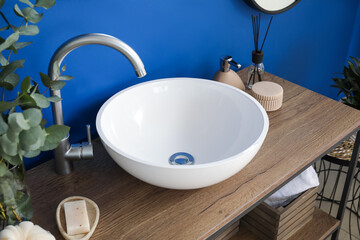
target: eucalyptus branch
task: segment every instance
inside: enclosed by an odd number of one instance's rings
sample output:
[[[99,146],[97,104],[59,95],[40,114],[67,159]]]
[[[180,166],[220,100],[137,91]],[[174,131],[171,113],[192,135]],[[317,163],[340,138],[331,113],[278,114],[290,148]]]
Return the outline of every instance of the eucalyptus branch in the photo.
[[[11,28],[15,33],[16,30],[9,22],[3,13],[3,12],[0,11],[0,14],[5,21],[9,28]]]

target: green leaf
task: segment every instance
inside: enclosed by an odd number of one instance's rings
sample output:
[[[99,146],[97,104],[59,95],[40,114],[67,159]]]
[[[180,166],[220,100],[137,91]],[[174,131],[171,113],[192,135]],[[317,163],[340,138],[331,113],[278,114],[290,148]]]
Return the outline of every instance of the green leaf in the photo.
[[[21,108],[36,107],[37,107],[37,105],[34,99],[29,95],[28,94],[24,94],[19,100],[19,104]]]
[[[20,86],[21,91],[24,92],[28,92],[28,91],[30,87],[30,83],[31,79],[28,75],[27,77],[25,77]]]
[[[68,134],[70,129],[70,127],[63,125],[53,125],[45,129],[46,131],[46,141],[53,144],[59,144],[61,140],[65,138]]]
[[[35,100],[35,101],[38,107],[42,108],[46,108],[49,107],[50,103],[48,99],[44,96],[38,93],[35,93],[30,96]]]
[[[24,35],[33,36],[38,34],[39,32],[39,28],[35,25],[25,25],[23,26],[22,26],[18,29],[20,34],[20,35]]]
[[[9,163],[12,165],[14,165],[14,166],[22,164],[22,160],[18,154],[14,155],[16,156],[4,156],[4,157],[7,161]]]
[[[57,81],[53,81],[50,88],[52,89],[50,90],[59,90],[63,88],[66,83],[66,82],[59,80],[55,80]]]
[[[8,126],[4,119],[2,115],[4,114],[0,114],[0,135],[2,135],[7,132],[8,128]]]
[[[63,65],[63,67],[61,69],[63,72],[66,71],[66,65]]]
[[[23,156],[27,158],[31,158],[35,157],[39,155],[41,151],[39,150],[36,150],[32,151],[28,151],[23,154]]]
[[[5,174],[7,170],[7,167],[5,163],[4,162],[0,162],[0,177],[3,177]]]
[[[5,87],[7,90],[12,91],[14,88],[19,82],[19,77],[18,75],[14,73],[10,73],[10,74],[6,76],[3,82],[0,82],[0,87]]]
[[[60,68],[58,62],[59,61],[55,61],[53,64],[53,70],[52,68],[53,72],[53,76],[56,78],[54,80],[58,79],[58,78],[60,75]]]
[[[360,76],[360,75],[357,70],[353,63],[350,61],[348,61],[349,65],[350,68],[352,73],[358,76]]]
[[[27,46],[33,43],[34,42],[29,41],[31,42],[15,42],[13,45],[16,50],[18,50]]]
[[[28,124],[32,127],[34,127],[40,124],[42,119],[42,113],[40,109],[34,108],[30,108],[23,111],[23,113],[24,117]]]
[[[29,90],[31,93],[32,94],[36,93],[40,94],[40,92],[38,88],[39,86],[36,82],[32,80],[33,85]]]
[[[12,156],[16,156],[18,152],[17,145],[18,144],[9,140],[6,134],[0,136],[0,146],[2,149],[2,151],[11,157]],[[8,158],[5,159],[9,160]],[[4,157],[6,157],[5,155]]]
[[[53,5],[54,7],[55,1],[56,0],[36,0],[36,2],[35,6],[37,7],[41,7],[45,9],[48,9],[52,7]]]
[[[13,142],[18,143],[19,141],[19,136],[20,132],[15,130],[11,128],[9,128],[6,134],[9,140]]]
[[[39,126],[35,126],[37,127],[33,127],[28,130],[25,130],[21,132],[19,136],[20,142],[19,144],[21,149],[25,151],[33,151],[37,150],[44,144],[45,138],[45,134],[41,127]]]
[[[20,17],[24,17],[24,16],[21,10],[17,4],[15,4],[14,7],[14,11],[16,15]]]
[[[4,81],[5,77],[16,70],[18,68],[22,68],[23,66],[24,60],[16,60],[18,61],[14,61],[4,67],[0,73],[0,82]]]
[[[15,32],[8,37],[1,45],[0,43],[0,52],[9,47],[19,39],[19,31],[17,31]]]
[[[0,9],[2,7],[5,2],[5,0],[0,0]]]
[[[0,52],[0,62],[1,66],[4,66],[8,64],[7,60]]]
[[[41,72],[38,74],[40,74],[41,80],[44,86],[46,87],[50,87],[51,83],[51,80],[49,76]]]
[[[74,78],[71,76],[62,75],[64,76],[60,76],[59,75],[58,80],[66,80],[64,81],[68,80],[72,80]]]
[[[20,11],[23,13],[25,19],[30,22],[36,24],[34,23],[38,23],[42,18],[43,16],[42,12],[40,15],[35,9],[29,7],[26,7]]]
[[[0,113],[4,112],[10,109],[11,108],[12,108],[19,105],[17,102],[10,102],[4,101],[0,101]]]
[[[31,7],[32,8],[35,6],[28,0],[20,0],[20,2],[24,3]]]
[[[15,112],[10,114],[9,113],[8,121],[9,127],[13,129],[15,131],[19,132],[23,130],[29,130],[31,126],[29,125],[28,121],[25,120],[23,113],[19,112]]]
[[[47,99],[51,102],[58,102],[62,100],[63,99],[59,97],[54,95],[55,96],[48,97]]]

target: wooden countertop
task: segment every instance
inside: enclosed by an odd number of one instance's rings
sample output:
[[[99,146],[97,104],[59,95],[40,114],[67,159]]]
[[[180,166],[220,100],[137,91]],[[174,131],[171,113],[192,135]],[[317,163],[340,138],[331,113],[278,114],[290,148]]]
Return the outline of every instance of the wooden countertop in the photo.
[[[268,134],[262,147],[253,160],[241,171],[226,181],[203,189],[183,191],[169,190],[153,186],[136,179],[120,168],[107,154],[99,142],[95,140],[95,160],[76,162],[74,172],[67,176],[58,176],[53,169],[53,160],[28,171],[26,176],[32,197],[34,209],[34,216],[33,221],[51,232],[57,239],[61,238],[56,226],[55,215],[56,208],[62,199],[74,195],[79,195],[87,197],[93,200],[100,206],[100,221],[92,239],[204,239],[220,232],[227,226],[239,218],[286,182],[292,178],[360,126],[360,112],[340,103],[330,99],[280,78],[267,73],[265,79],[279,83],[284,89],[284,102],[282,108],[277,111],[269,113],[270,125]],[[246,69],[238,73],[246,80]]]

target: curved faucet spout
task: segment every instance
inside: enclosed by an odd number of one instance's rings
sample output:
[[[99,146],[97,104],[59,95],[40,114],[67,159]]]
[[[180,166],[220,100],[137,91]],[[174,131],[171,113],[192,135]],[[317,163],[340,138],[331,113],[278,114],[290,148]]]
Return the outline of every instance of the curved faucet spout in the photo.
[[[102,45],[110,47],[122,53],[131,63],[136,73],[137,77],[142,77],[146,75],[144,65],[137,53],[129,46],[120,40],[112,36],[104,34],[94,33],[90,34],[86,34],[75,37],[69,40],[60,46],[53,55],[49,64],[48,73],[51,80],[55,80],[53,69],[55,63],[60,67],[63,60],[70,52],[84,45]],[[69,174],[72,169],[72,160],[92,158],[92,148],[91,143],[83,145],[83,147],[74,147],[70,145],[69,138],[67,137],[61,141],[60,145],[55,150],[55,155],[56,171],[61,174]],[[64,125],[62,105],[61,101],[52,104],[54,123],[60,125]],[[54,90],[50,92],[52,96],[57,96],[61,98],[60,90]],[[87,148],[90,144],[91,149]],[[89,134],[89,127],[88,132]]]

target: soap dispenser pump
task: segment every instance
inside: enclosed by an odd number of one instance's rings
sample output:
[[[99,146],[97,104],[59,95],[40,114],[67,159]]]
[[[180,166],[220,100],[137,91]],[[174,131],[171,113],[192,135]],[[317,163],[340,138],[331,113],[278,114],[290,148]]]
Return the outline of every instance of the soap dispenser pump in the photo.
[[[233,60],[231,56],[227,56],[225,57],[221,57],[220,60],[220,70],[219,70],[214,74],[213,79],[213,80],[228,84],[244,91],[246,89],[245,88],[244,84],[239,75],[232,70],[230,69],[231,65],[239,69],[241,68],[241,65],[237,63]]]

